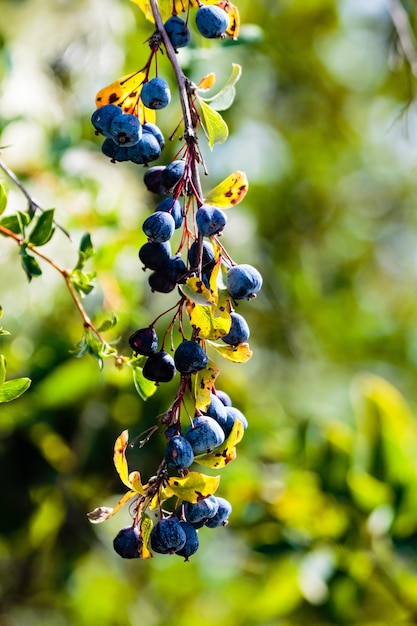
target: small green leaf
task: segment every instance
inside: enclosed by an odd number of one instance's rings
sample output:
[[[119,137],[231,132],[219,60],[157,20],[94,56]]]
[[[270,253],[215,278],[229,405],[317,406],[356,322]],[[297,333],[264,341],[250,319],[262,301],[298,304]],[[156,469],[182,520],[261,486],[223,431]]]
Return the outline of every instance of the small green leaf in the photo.
[[[4,182],[0,182],[0,215],[3,213],[7,205],[8,195],[6,184]]]
[[[19,397],[30,387],[31,381],[29,378],[24,377],[4,382],[0,387],[0,403],[9,402]]]
[[[108,319],[103,322],[98,328],[98,332],[103,332],[108,330],[113,327],[117,324],[117,317],[112,312],[112,316],[110,320]]]
[[[138,366],[132,366],[133,374],[134,385],[136,390],[139,396],[145,401],[154,394],[157,389],[157,387],[155,383],[149,380],[144,377],[142,372],[142,368]]]
[[[5,356],[0,354],[0,386],[4,383],[6,376],[6,361]]]
[[[54,213],[55,209],[48,209],[41,213],[38,218],[29,236],[28,241],[31,245],[36,246],[41,246],[47,243],[51,238],[55,230],[53,224],[54,217]]]
[[[79,252],[78,260],[74,270],[82,270],[87,260],[93,257],[95,253],[95,251],[92,243],[91,238],[89,233],[85,233],[82,237],[80,242],[79,249],[78,254]]]
[[[83,272],[79,269],[75,269],[69,274],[69,279],[79,295],[83,297],[89,294],[94,288],[94,283],[92,282],[95,277],[95,272]]]
[[[222,89],[215,95],[209,98],[204,98],[204,102],[209,103],[213,110],[220,111],[227,110],[233,103],[236,93],[234,86],[241,76],[242,71],[240,65],[236,64],[232,64],[232,72],[228,80]]]
[[[27,253],[26,247],[22,246],[20,251],[21,257],[22,266],[27,276],[29,283],[34,276],[39,276],[43,273],[38,263],[35,258]]]
[[[0,225],[1,225],[6,228],[12,232],[16,234],[21,234],[22,232],[22,226],[20,220],[18,219],[17,215],[7,215],[9,216],[5,216],[0,219]]]
[[[212,150],[215,143],[223,143],[228,138],[228,128],[226,123],[223,119],[220,114],[200,98],[198,98],[204,120],[204,128],[208,138],[210,150],[211,148]]]

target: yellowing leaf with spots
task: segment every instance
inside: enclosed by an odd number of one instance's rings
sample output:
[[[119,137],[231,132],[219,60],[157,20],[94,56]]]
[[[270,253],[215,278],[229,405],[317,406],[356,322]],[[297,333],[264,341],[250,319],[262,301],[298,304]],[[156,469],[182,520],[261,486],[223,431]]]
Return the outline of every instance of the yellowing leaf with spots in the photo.
[[[193,387],[195,402],[195,408],[199,410],[205,410],[210,403],[210,394],[216,379],[220,371],[220,370],[213,361],[209,360],[207,367],[203,370],[199,371],[193,378]]]
[[[216,340],[228,333],[231,325],[231,318],[229,313],[225,307],[202,306],[194,303],[187,304],[187,310],[190,318],[190,322],[200,339],[207,339]]]
[[[212,294],[210,290],[206,287],[201,279],[197,277],[190,277],[184,285],[180,285],[180,289],[185,296],[194,303],[205,306],[215,304],[215,299]]]
[[[230,20],[229,26],[226,31],[226,34],[230,36],[232,39],[236,40],[238,37],[240,26],[240,16],[239,12],[238,7],[228,0],[219,0],[216,4],[227,12],[229,16]]]
[[[195,503],[204,498],[214,494],[218,487],[220,482],[220,476],[207,476],[198,472],[190,472],[183,478],[172,477],[169,479],[168,484],[173,493],[180,499],[188,502]]]
[[[144,516],[141,521],[140,526],[140,532],[142,540],[140,551],[140,557],[143,559],[149,559],[153,556],[148,547],[150,539],[150,535],[153,527],[153,522],[148,516]]]
[[[218,468],[225,467],[228,463],[236,458],[236,444],[242,439],[244,431],[243,424],[236,418],[232,430],[224,443],[211,453],[195,457],[195,462],[199,464],[214,468]]]
[[[138,471],[136,471],[129,473],[127,461],[125,453],[128,443],[128,430],[124,430],[117,439],[114,446],[114,454],[113,458],[115,467],[123,483],[128,487],[134,490],[134,493],[144,494],[144,490],[140,479],[140,475]]]
[[[237,205],[243,200],[248,190],[248,180],[245,172],[237,171],[230,175],[207,194],[205,198],[205,204],[209,204],[222,209],[227,209]]]
[[[124,113],[128,113],[138,116],[140,123],[148,122],[155,123],[156,117],[155,111],[144,107],[140,99],[140,94],[145,76],[145,72],[141,70],[136,72],[123,76],[99,91],[96,96],[96,106],[99,108],[107,104],[114,104],[120,106]]]
[[[207,342],[222,356],[228,360],[235,363],[244,363],[250,359],[253,354],[249,347],[249,343],[242,343],[237,346],[224,345],[215,343],[211,341]]]

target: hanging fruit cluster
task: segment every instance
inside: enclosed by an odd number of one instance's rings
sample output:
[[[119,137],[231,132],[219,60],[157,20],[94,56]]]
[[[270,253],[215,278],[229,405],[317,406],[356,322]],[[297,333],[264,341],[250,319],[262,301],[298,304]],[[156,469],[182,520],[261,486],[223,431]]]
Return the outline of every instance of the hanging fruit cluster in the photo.
[[[238,35],[239,17],[237,8],[226,0],[216,4],[193,1],[135,0],[147,17],[155,23],[156,30],[149,40],[151,54],[144,68],[120,79],[98,92],[92,122],[97,133],[105,137],[102,150],[113,162],[129,160],[146,166],[160,157],[165,141],[154,114],[170,104],[171,94],[168,82],[158,75],[156,58],[163,45],[175,72],[182,110],[181,135],[183,143],[172,162],[147,168],[144,178],[145,185],[157,198],[154,212],[144,220],[143,230],[149,240],[139,249],[139,260],[148,274],[149,287],[153,292],[168,293],[177,290],[180,298],[146,327],[137,329],[128,339],[133,352],[135,383],[141,396],[146,399],[160,385],[178,377],[178,388],[172,403],[149,430],[140,445],[144,445],[155,432],[160,431],[166,440],[165,454],[153,476],[143,485],[138,471],[129,471],[126,456],[128,432],[124,430],[115,443],[114,462],[121,479],[129,489],[114,509],[99,507],[89,514],[90,522],[99,523],[114,515],[126,502],[131,502],[132,523],[120,530],[114,540],[114,550],[124,558],[149,558],[154,553],[175,553],[187,559],[199,548],[198,529],[226,525],[232,508],[229,502],[216,494],[221,478],[199,472],[197,467],[223,468],[236,457],[236,446],[242,438],[247,425],[246,417],[233,405],[229,396],[216,385],[219,370],[215,357],[219,355],[235,363],[244,363],[252,354],[248,344],[249,328],[243,316],[235,310],[240,301],[252,300],[262,287],[262,276],[256,268],[246,263],[237,264],[219,240],[227,224],[226,210],[236,206],[245,196],[248,186],[244,172],[234,172],[207,194],[203,194],[199,170],[206,171],[198,140],[198,130],[202,129],[211,147],[227,138],[227,127],[219,111],[231,105],[235,84],[240,76],[240,67],[235,65],[228,81],[218,94],[209,98],[201,95],[213,86],[215,78],[211,73],[194,86],[184,75],[177,62],[176,50],[189,44],[191,34],[188,23],[193,16],[198,34],[213,39]],[[167,314],[169,321],[162,336],[158,335],[154,324]],[[155,60],[155,76],[151,77],[151,68]],[[187,11],[183,20],[178,13]]]

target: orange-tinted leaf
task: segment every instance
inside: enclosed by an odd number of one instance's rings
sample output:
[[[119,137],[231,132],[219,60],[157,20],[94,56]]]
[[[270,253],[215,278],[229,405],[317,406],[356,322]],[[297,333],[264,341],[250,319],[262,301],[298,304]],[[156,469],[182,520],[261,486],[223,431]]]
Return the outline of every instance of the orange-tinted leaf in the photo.
[[[96,104],[97,108],[107,104],[114,104],[120,106],[125,113],[136,115],[141,123],[148,122],[155,123],[156,118],[155,111],[144,107],[140,100],[140,94],[145,76],[145,71],[138,71],[122,77],[99,91],[96,96]]]
[[[215,82],[216,78],[216,77],[215,73],[210,73],[202,78],[198,84],[196,88],[200,91],[207,91],[212,88]]]
[[[249,347],[249,343],[243,343],[236,346],[224,345],[216,343],[209,341],[208,343],[222,356],[228,360],[235,363],[244,363],[250,359],[253,354]]]
[[[236,458],[236,444],[242,439],[244,431],[243,424],[236,418],[233,427],[228,437],[221,446],[211,453],[195,457],[195,462],[199,464],[214,468],[218,468],[225,467],[228,463]]]
[[[227,209],[237,205],[243,200],[248,190],[248,181],[245,172],[237,171],[230,175],[207,194],[205,201],[206,204],[210,204],[222,209]]]
[[[221,370],[210,359],[207,367],[196,374],[193,379],[195,404],[195,408],[199,410],[205,410],[210,403],[210,394],[216,379]]]
[[[214,494],[218,487],[220,482],[220,476],[207,476],[198,472],[189,472],[184,478],[175,477],[171,477],[168,484],[174,495],[183,500],[188,502],[195,503],[199,500]]]
[[[240,16],[238,8],[228,0],[219,0],[216,4],[220,7],[224,9],[228,14],[230,19],[230,24],[225,33],[230,36],[232,39],[236,40],[238,37],[240,26]]]

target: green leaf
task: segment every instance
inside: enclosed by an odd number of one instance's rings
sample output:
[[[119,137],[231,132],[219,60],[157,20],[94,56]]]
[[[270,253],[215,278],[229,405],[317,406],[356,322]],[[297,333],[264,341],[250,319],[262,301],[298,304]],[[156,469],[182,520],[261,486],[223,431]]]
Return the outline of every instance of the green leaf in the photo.
[[[79,269],[74,269],[69,276],[71,283],[74,287],[79,295],[83,297],[89,294],[94,288],[94,283],[92,282],[96,275],[96,272],[83,272]]]
[[[223,143],[228,138],[228,128],[226,123],[223,119],[220,114],[200,98],[198,98],[200,104],[204,122],[203,126],[207,135],[210,149],[213,149],[214,143]]]
[[[87,260],[93,257],[95,253],[95,251],[92,243],[91,238],[89,233],[85,233],[81,238],[78,252],[78,260],[74,270],[82,270]]]
[[[41,246],[47,243],[51,238],[55,230],[53,224],[54,217],[54,213],[55,209],[48,209],[41,213],[36,221],[32,231],[29,236],[28,241],[31,245],[36,246]]]
[[[0,386],[4,383],[6,376],[6,361],[5,356],[0,354]]]
[[[22,234],[24,229],[24,225],[22,222],[21,216],[18,214],[13,214],[15,215],[10,215],[0,218],[0,224],[4,227],[16,234]]]
[[[0,215],[3,213],[7,205],[8,195],[8,193],[6,185],[4,182],[0,182]]]
[[[17,398],[23,394],[27,390],[31,384],[31,379],[24,377],[4,382],[0,387],[0,403],[9,402]]]
[[[103,332],[108,330],[113,327],[117,324],[117,317],[112,312],[112,316],[110,320],[108,319],[103,322],[97,329],[99,332]]]
[[[182,500],[193,503],[195,503],[199,500],[214,494],[218,487],[220,482],[220,476],[207,476],[198,472],[189,472],[186,476],[181,478],[177,477],[171,477],[168,482],[168,486],[173,493],[175,495]]]
[[[232,104],[236,95],[235,86],[236,82],[240,79],[242,72],[241,66],[237,64],[232,64],[232,72],[224,87],[215,95],[209,98],[204,98],[204,102],[209,103],[212,109],[219,111],[227,110]]]
[[[142,368],[138,366],[132,366],[133,374],[134,385],[136,390],[139,396],[145,401],[154,394],[157,389],[156,384],[152,381],[149,380],[144,377],[142,372]]]
[[[22,246],[20,250],[22,266],[27,276],[29,283],[34,276],[39,276],[43,273],[38,263],[35,258],[27,253],[25,246]]]

